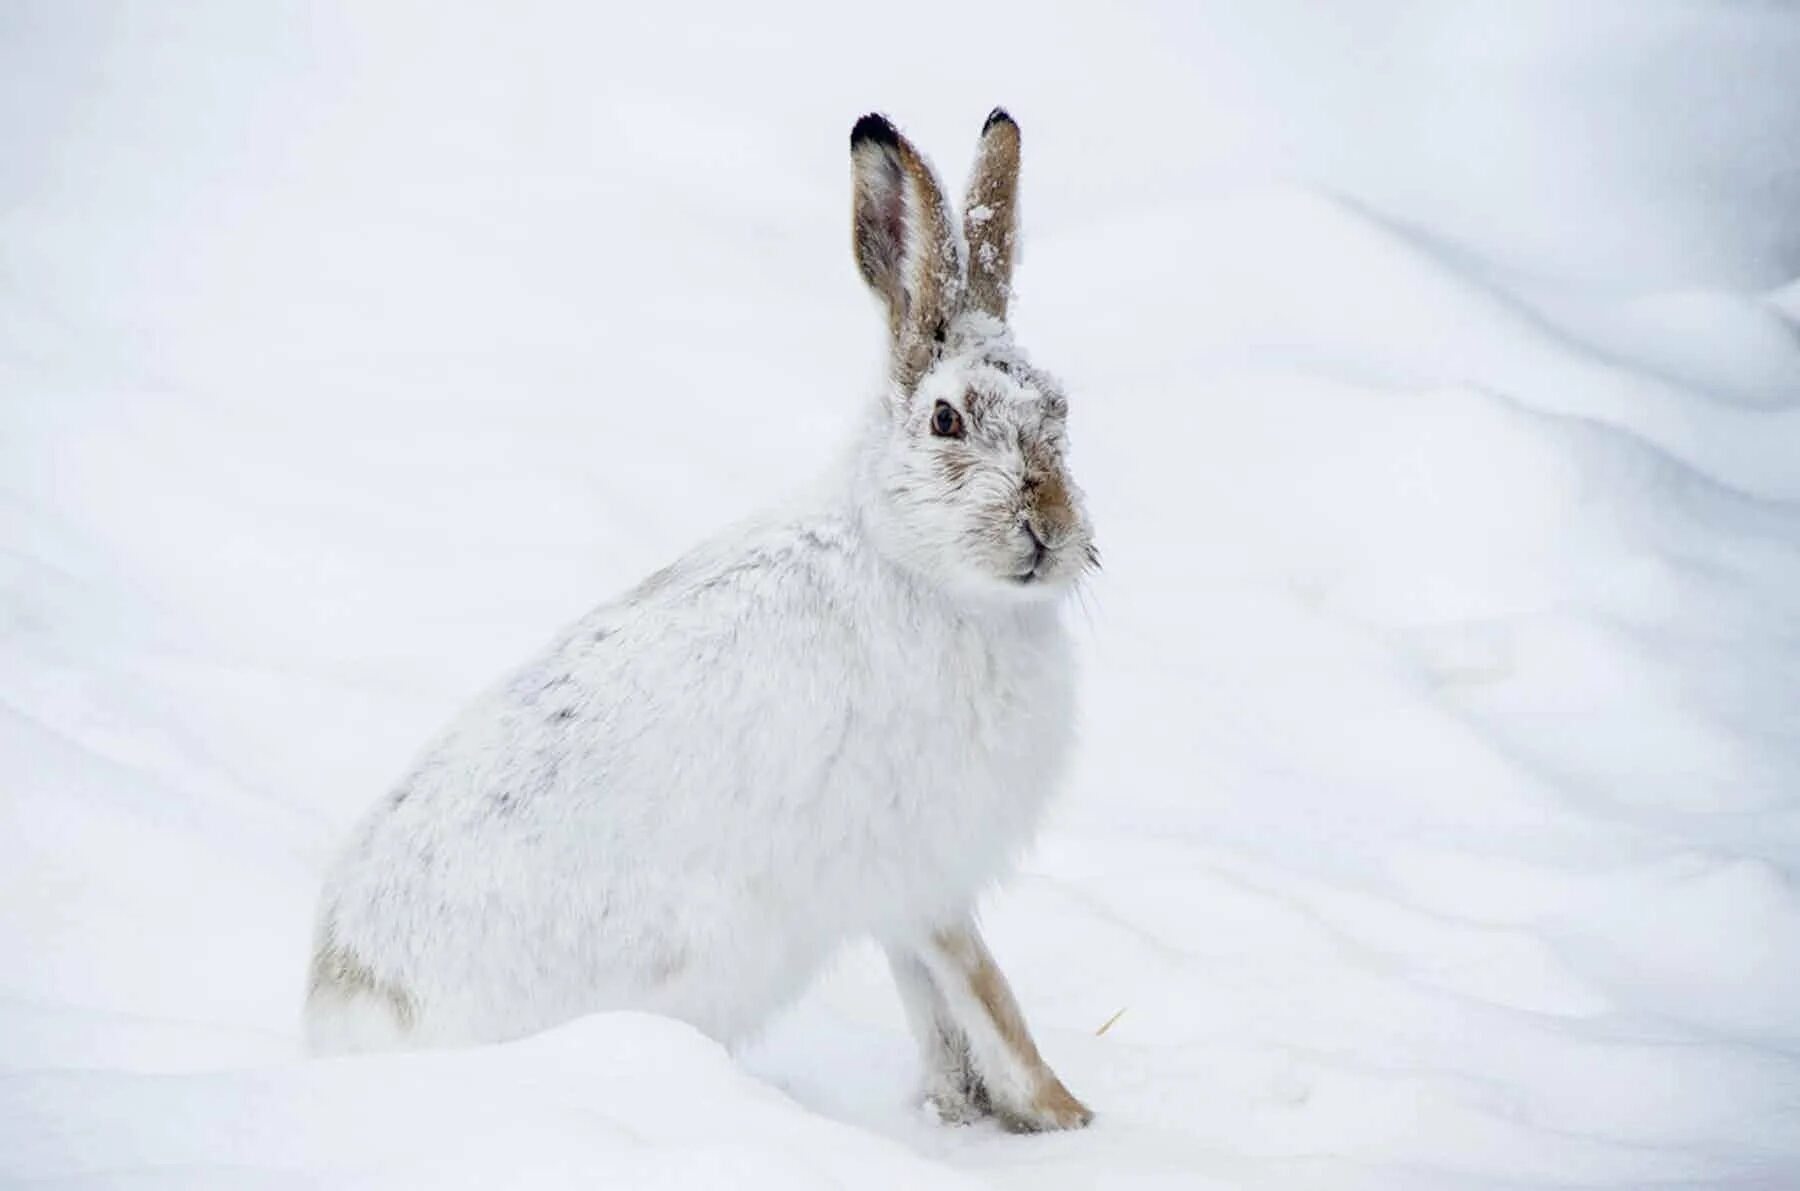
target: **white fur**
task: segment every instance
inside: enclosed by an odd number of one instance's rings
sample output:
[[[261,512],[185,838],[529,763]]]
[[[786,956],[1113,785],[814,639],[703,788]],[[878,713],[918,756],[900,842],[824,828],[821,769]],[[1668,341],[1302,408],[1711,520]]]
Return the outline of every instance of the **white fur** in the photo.
[[[596,1009],[635,1008],[675,1015],[722,1039],[740,1038],[798,992],[839,944],[860,934],[900,940],[957,918],[1029,839],[1070,745],[1073,690],[1068,651],[1055,609],[1042,603],[980,605],[952,600],[880,555],[848,503],[748,526],[685,560],[642,593],[598,610],[468,711],[362,825],[328,879],[320,917],[334,942],[417,1003],[409,1045],[471,1042],[519,1036]],[[325,1049],[341,1034],[339,1000],[314,998],[308,1036]]]
[[[794,997],[845,940],[872,934],[901,956],[932,956],[932,932],[966,921],[976,899],[1032,838],[1073,740],[1074,674],[1057,602],[1093,557],[1079,494],[1062,469],[1063,397],[1021,357],[999,320],[973,311],[944,310],[942,346],[915,385],[890,384],[842,475],[793,512],[745,523],[590,614],[468,710],[361,824],[325,882],[316,944],[337,977],[316,976],[306,1014],[314,1051],[468,1043],[516,1037],[598,1009],[638,1009],[673,1015],[722,1040],[740,1039]],[[955,443],[930,434],[929,417],[940,400],[966,415],[968,435]],[[1003,1057],[986,1064],[997,1095],[1040,1076]],[[1028,492],[1053,475],[1068,501],[1044,513]],[[980,1024],[944,1029],[961,1051],[983,1054]],[[1046,547],[1040,567],[1020,581],[1034,554],[1030,528]]]

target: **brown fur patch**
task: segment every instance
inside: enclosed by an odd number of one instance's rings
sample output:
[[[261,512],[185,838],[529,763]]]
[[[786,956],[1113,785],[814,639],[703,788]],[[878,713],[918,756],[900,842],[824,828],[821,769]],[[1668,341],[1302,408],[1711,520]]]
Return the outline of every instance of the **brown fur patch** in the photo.
[[[409,993],[397,985],[383,981],[349,949],[333,942],[328,932],[315,952],[310,973],[309,996],[314,997],[329,993],[346,1000],[367,999],[386,1004],[403,1030],[410,1030],[417,1021],[417,1004]]]
[[[1003,974],[984,950],[982,957],[970,975],[970,986],[994,1022],[1008,1048],[1025,1063],[1047,1071]]]
[[[1033,521],[1053,536],[1060,536],[1075,521],[1075,513],[1068,489],[1059,470],[1030,472],[1027,483],[1027,496]]]
[[[893,132],[892,139],[869,139],[853,145],[853,252],[863,278],[884,299],[888,311],[893,379],[910,393],[930,365],[945,328],[961,305],[962,280],[955,231],[942,190],[925,158],[904,138]]]
[[[1026,1065],[1042,1068],[1048,1074],[1022,1015],[1002,972],[979,938],[963,930],[942,930],[933,935],[939,946],[957,962],[967,977],[971,990],[986,1010],[1008,1048]]]
[[[981,139],[964,204],[964,234],[968,250],[968,301],[971,306],[1000,319],[1006,318],[1016,235],[1016,208],[1021,139],[1017,125],[1009,118],[990,118]]]

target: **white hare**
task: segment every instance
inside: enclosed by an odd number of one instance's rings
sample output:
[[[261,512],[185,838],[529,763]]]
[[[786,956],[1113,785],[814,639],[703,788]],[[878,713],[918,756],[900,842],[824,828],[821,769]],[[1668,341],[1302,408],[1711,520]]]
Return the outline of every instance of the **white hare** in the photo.
[[[925,1061],[925,1095],[946,1120],[993,1115],[1016,1130],[1083,1126],[1091,1115],[1044,1063],[973,919],[974,904],[1030,840],[1071,750],[1074,676],[1058,604],[1096,559],[1082,500],[1064,462],[1065,396],[1018,352],[1005,322],[1013,253],[1020,132],[1003,110],[986,120],[960,232],[929,165],[884,117],[864,116],[852,130],[854,254],[863,277],[885,304],[891,336],[891,371],[849,464],[801,508],[736,527],[589,615],[465,713],[361,824],[323,889],[305,1015],[314,1052],[454,1044],[514,1038],[596,1010],[635,1009],[674,1015],[727,1042],[746,1035],[797,994],[845,941],[870,934],[884,945]]]

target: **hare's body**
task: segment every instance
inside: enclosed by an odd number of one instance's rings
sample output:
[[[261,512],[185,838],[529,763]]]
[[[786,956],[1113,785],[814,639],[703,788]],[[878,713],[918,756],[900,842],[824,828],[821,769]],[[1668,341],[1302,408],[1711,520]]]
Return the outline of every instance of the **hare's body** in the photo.
[[[1014,345],[1004,320],[1013,253],[1018,127],[998,109],[986,123],[960,235],[930,167],[884,118],[865,116],[853,129],[853,246],[861,274],[889,311],[890,377],[842,480],[793,516],[748,522],[593,613],[469,710],[365,821],[326,881],[306,1003],[308,1040],[317,1052],[487,1041],[516,1037],[600,1009],[652,1010],[684,1019],[722,1040],[741,1038],[797,993],[844,940],[868,934],[883,942],[924,1060],[928,1098],[952,1120],[993,1114],[1015,1129],[1069,1128],[1090,1119],[1040,1057],[1007,985],[973,924],[974,902],[1027,842],[1056,786],[1072,740],[1073,671],[1056,603],[1096,560],[1081,498],[1064,462],[1067,398]]]
[[[353,998],[315,997],[308,1026],[320,1048],[469,1042],[514,1037],[602,1008],[644,1008],[682,1018],[722,1040],[743,1036],[796,994],[837,946],[856,935],[908,941],[957,918],[1029,838],[1070,741],[1072,693],[1056,609],[1040,603],[972,609],[903,573],[871,547],[850,507],[766,524],[691,555],[620,602],[596,609],[545,652],[471,707],[364,824],[331,880],[321,919],[321,953],[361,965],[386,1000],[406,1000],[402,1014],[371,1014]],[[387,1017],[393,1038],[364,1033]]]

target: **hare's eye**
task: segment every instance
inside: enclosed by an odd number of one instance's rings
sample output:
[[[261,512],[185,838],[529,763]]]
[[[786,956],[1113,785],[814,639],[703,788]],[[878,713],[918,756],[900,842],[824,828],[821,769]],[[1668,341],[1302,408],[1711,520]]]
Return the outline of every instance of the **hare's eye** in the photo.
[[[931,421],[931,429],[933,434],[940,437],[959,438],[963,436],[964,430],[962,417],[955,409],[943,401],[938,401],[934,409]]]

